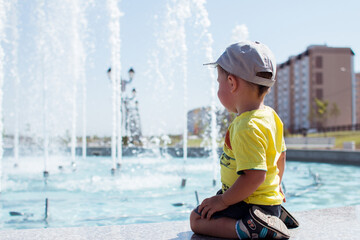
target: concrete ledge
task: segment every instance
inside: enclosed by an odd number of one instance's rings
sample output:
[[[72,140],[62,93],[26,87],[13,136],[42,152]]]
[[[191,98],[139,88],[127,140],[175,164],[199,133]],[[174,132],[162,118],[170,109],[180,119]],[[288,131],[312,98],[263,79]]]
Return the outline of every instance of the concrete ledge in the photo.
[[[360,151],[342,150],[318,150],[310,149],[312,150],[300,149],[288,149],[286,152],[287,160],[292,161],[316,162],[337,164],[350,165],[360,166]]]
[[[189,221],[174,221],[170,222],[143,224],[123,225],[115,226],[93,227],[65,228],[31,229],[25,230],[16,230],[0,231],[0,239],[5,240],[18,240],[23,239],[28,240],[59,239],[65,240],[72,239],[81,240],[86,239],[91,240],[136,239],[160,239],[183,240],[193,239],[202,240],[208,240],[219,239],[194,234],[190,229]],[[327,209],[298,212],[293,213],[300,223],[301,227],[291,230],[291,239],[305,240],[308,239],[359,239],[360,233],[360,205]]]
[[[293,137],[289,138],[285,137],[285,141],[287,148],[295,148],[320,149],[329,149],[334,147],[335,143],[335,138],[333,137]]]
[[[360,151],[356,150],[341,150],[297,149],[290,149],[287,150],[287,160],[298,161],[331,163],[340,164],[355,165],[360,166]],[[170,156],[176,158],[183,158],[183,149],[174,147],[164,148],[148,148],[128,147],[124,147],[122,151],[124,157],[135,157],[140,156],[149,157]],[[211,155],[211,150],[206,148],[198,148],[194,147],[192,148],[188,148],[187,155],[189,158],[208,157]],[[111,148],[101,147],[92,147],[87,149],[87,156],[111,156]],[[13,156],[12,149],[4,149],[4,156]],[[82,153],[82,149],[78,147],[75,152],[80,157]],[[222,153],[222,148],[218,148],[217,151],[219,157]]]

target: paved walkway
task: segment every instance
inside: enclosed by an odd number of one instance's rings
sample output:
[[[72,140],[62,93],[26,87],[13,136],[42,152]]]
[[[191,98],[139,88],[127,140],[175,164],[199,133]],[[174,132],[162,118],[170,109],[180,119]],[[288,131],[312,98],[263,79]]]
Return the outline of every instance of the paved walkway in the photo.
[[[159,239],[180,240],[213,240],[219,238],[212,238],[193,234],[190,229],[188,221],[178,221],[172,222],[145,224],[121,225],[117,226],[91,227],[69,228],[30,229],[26,230],[14,230],[0,231],[0,240],[11,240],[39,240],[48,239],[55,240],[59,239],[64,240],[72,239],[81,240],[85,239],[92,240],[105,240],[122,239],[127,240],[138,239],[155,240]],[[291,230],[291,239],[306,240],[317,239],[360,239],[360,205],[354,206],[299,212],[292,213],[299,220],[301,227]]]

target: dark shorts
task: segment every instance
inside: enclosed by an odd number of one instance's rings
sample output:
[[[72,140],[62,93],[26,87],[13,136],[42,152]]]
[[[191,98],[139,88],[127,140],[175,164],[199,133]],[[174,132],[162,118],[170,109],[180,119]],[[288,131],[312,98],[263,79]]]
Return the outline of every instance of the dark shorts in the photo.
[[[233,205],[230,205],[228,208],[221,211],[217,212],[212,215],[212,218],[217,218],[226,217],[236,219],[240,219],[248,215],[249,215],[249,209],[255,204],[246,204],[248,203],[242,201]],[[281,209],[281,205],[274,205],[270,206],[268,205],[255,205],[262,209],[269,214],[278,217],[280,216]],[[198,212],[199,205],[198,207],[193,210],[198,214],[201,215],[199,211]],[[221,194],[221,190],[216,194]]]

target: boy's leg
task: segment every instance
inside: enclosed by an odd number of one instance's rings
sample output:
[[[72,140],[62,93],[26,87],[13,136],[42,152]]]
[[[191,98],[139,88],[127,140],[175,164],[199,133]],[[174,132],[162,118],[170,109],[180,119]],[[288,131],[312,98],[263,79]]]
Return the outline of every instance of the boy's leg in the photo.
[[[260,208],[255,206],[249,209],[249,213],[238,220],[226,217],[213,218],[210,220],[206,219],[202,219],[198,212],[194,210],[190,216],[190,225],[194,233],[206,235],[215,237],[228,238],[251,239],[249,238],[284,239],[289,239],[290,234],[284,223],[276,216],[270,215]]]
[[[244,202],[241,202],[230,206],[226,209],[222,211],[214,213],[211,220],[205,219],[201,219],[201,214],[198,210],[198,207],[193,210],[190,216],[190,222],[193,232],[200,234],[213,236],[217,237],[228,238],[237,238],[237,236],[235,228],[235,224],[238,219],[245,215],[248,215],[250,206]],[[217,194],[219,194],[220,190]]]
[[[237,220],[230,218],[226,217],[207,219],[202,219],[200,215],[197,212],[193,211],[192,212],[190,216],[190,222],[191,228],[194,233],[211,236],[215,237],[226,238],[238,238],[235,228],[236,222]]]

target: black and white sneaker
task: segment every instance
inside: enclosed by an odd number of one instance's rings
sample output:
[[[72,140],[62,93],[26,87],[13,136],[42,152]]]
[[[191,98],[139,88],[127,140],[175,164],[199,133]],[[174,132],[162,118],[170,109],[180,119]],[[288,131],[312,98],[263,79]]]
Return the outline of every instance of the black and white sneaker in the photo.
[[[259,207],[253,206],[250,210],[250,215],[244,218],[237,221],[236,226],[236,231],[239,239],[289,239],[290,235],[289,231],[285,225],[280,219],[275,216],[270,215]]]
[[[287,227],[288,228],[290,229],[299,227],[299,224],[297,220],[282,206],[281,207],[281,212],[280,219],[284,222]]]

